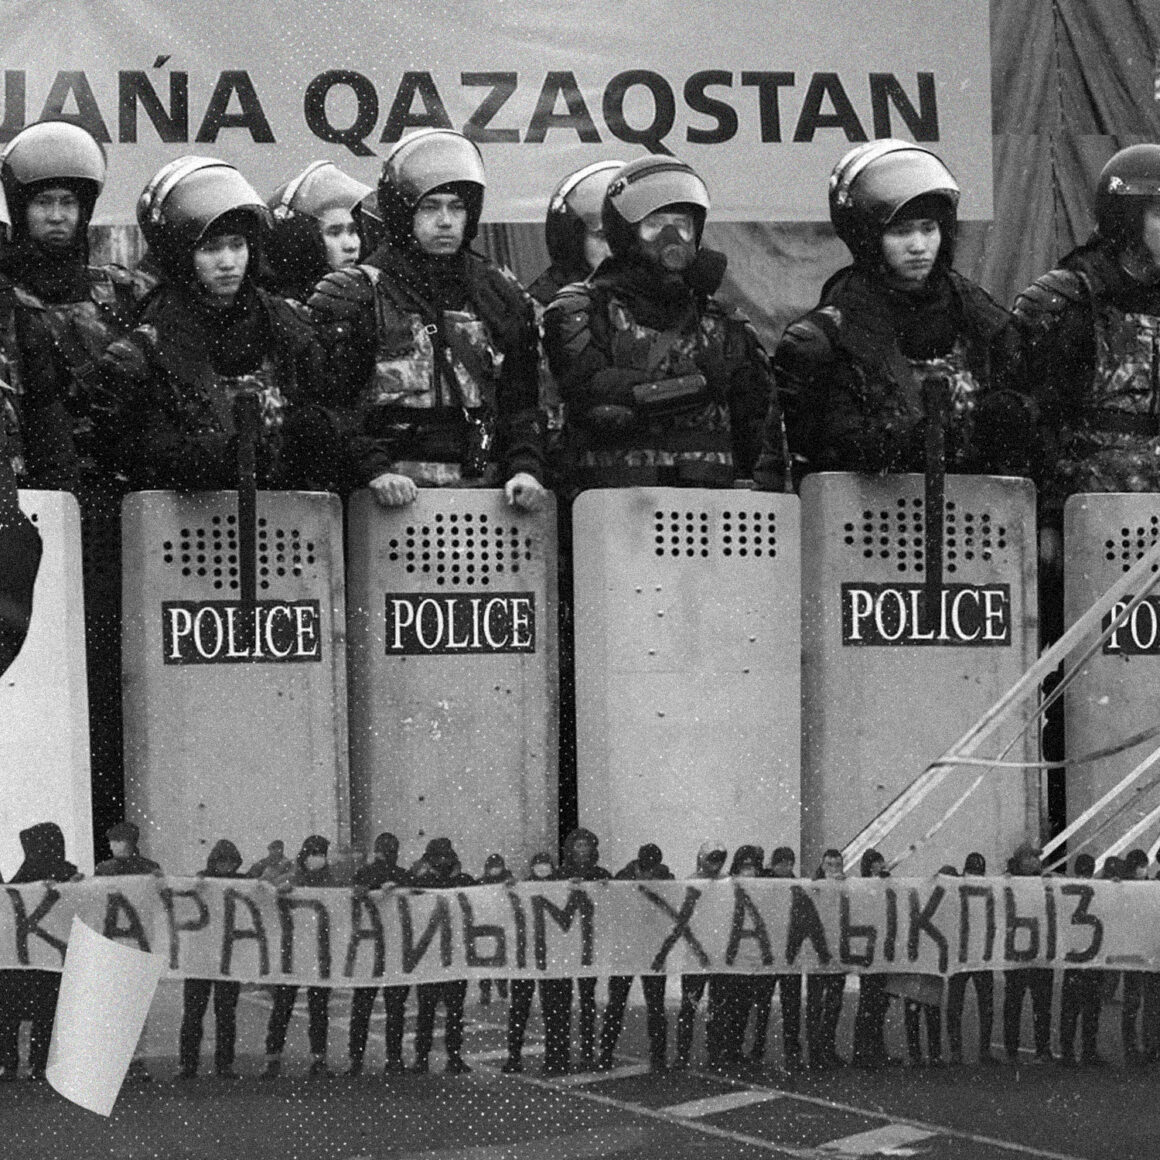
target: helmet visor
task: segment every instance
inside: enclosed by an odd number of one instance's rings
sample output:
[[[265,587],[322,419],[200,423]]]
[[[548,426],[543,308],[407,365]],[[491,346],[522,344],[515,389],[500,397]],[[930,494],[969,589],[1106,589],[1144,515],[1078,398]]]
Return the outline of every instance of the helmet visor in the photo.
[[[850,166],[846,173],[840,175],[835,200],[838,206],[853,206],[883,226],[891,222],[902,207],[916,198],[934,194],[944,196],[953,212],[957,208],[960,192],[959,186],[947,168],[937,157],[925,150],[912,148],[894,150],[869,159],[859,167]]]
[[[268,222],[269,209],[247,180],[232,166],[227,163],[204,158],[183,158],[160,171],[147,188],[141,200],[149,225],[176,231],[195,246],[216,219],[231,211],[242,209],[251,211],[260,225]]]
[[[271,207],[277,213],[280,209],[315,217],[329,209],[339,208],[351,211],[372,191],[370,187],[349,176],[331,162],[324,161],[314,163],[283,187],[271,202]]]
[[[657,159],[654,163],[630,173],[617,175],[608,187],[607,197],[619,215],[630,224],[637,224],[650,214],[669,205],[682,204],[692,205],[707,213],[710,206],[708,190],[701,178],[682,162]]]
[[[455,183],[477,184],[481,191],[486,187],[482,158],[476,146],[460,134],[449,130],[421,130],[400,141],[384,162],[384,177],[399,193],[408,204],[413,206],[425,195],[439,186]]]
[[[103,187],[106,170],[105,152],[101,144],[86,130],[70,122],[51,121],[32,124],[15,136],[0,156],[0,160],[19,186],[59,179],[85,180],[94,183],[98,194]]]

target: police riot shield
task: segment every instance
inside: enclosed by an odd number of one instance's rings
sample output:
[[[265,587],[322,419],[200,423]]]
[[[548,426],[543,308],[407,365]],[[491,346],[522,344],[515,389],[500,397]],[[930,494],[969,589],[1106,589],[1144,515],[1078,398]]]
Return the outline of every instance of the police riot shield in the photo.
[[[798,497],[743,490],[631,488],[583,492],[573,508],[578,801],[580,822],[600,836],[602,861],[613,867],[633,859],[642,843],[657,842],[678,877],[693,872],[697,848],[707,839],[721,839],[731,851],[743,843],[798,846],[800,758],[800,530]]]
[[[40,822],[53,821],[62,826],[68,858],[88,873],[93,865],[92,816],[80,515],[76,499],[67,491],[20,491],[20,506],[40,530],[44,553],[34,587],[32,618],[23,648],[0,679],[0,770],[4,781],[0,799],[0,872],[7,881],[23,861],[18,831]]]
[[[1079,669],[1065,696],[1066,751],[1069,758],[1083,757],[1106,749],[1115,749],[1132,736],[1160,723],[1156,697],[1160,680],[1160,589],[1156,589],[1136,608],[1128,621]],[[1064,530],[1064,612],[1067,625],[1077,620],[1089,606],[1154,545],[1160,533],[1160,495],[1134,494],[1077,494],[1066,502]],[[1066,782],[1068,819],[1075,818],[1129,773],[1158,744],[1155,738],[1068,769]],[[1152,768],[1109,804],[1078,837],[1092,836],[1091,853],[1103,851],[1160,802],[1160,768]],[[1160,834],[1160,822],[1131,844],[1147,846]],[[1125,606],[1135,592],[1122,597]]]
[[[292,854],[306,835],[319,832],[342,847],[349,842],[349,792],[341,507],[338,497],[321,493],[265,492],[257,493],[254,596],[244,600],[236,493],[145,492],[128,495],[123,502],[123,642],[126,814],[141,826],[142,847],[169,871],[191,873],[204,867],[209,850],[220,837],[235,841],[247,862],[265,855],[268,842],[280,838]]]
[[[941,538],[928,544],[923,475],[875,476],[819,472],[803,481],[803,862],[812,866],[827,847],[841,848],[954,743],[1020,678],[1037,651],[1035,496],[1026,479],[946,475]],[[900,873],[931,873],[947,862],[960,868],[967,852],[983,852],[991,869],[999,870],[1021,839],[1038,836],[1038,774],[1010,768],[991,771],[942,829],[905,863]],[[978,767],[959,768],[906,817],[879,849],[891,861],[948,813],[980,771]],[[1038,735],[1015,739],[1033,709],[1029,704],[975,756],[1003,756],[1006,761],[1037,761]],[[942,578],[933,591],[928,584],[928,549],[934,574]]]
[[[352,785],[356,836],[365,844],[383,830],[398,835],[406,858],[418,856],[432,837],[451,837],[465,870],[478,876],[489,853],[500,852],[518,873],[538,850],[555,848],[558,752],[555,506],[538,513],[523,513],[508,505],[501,489],[419,489],[416,500],[404,508],[386,509],[367,491],[356,492],[348,505],[349,580],[348,593]]]

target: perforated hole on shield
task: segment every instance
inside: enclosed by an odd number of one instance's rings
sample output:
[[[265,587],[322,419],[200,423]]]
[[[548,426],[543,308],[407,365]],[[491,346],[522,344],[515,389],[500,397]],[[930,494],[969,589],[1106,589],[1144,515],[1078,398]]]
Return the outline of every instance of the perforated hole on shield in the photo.
[[[775,559],[777,552],[776,513],[772,510],[748,508],[721,512],[720,525],[720,547],[723,557]]]
[[[921,498],[900,497],[892,504],[875,509],[863,508],[858,517],[843,524],[843,542],[853,549],[862,559],[892,561],[898,573],[919,572],[924,571],[924,504]]]
[[[257,519],[257,560],[258,588],[264,591],[269,590],[274,581],[289,576],[300,577],[308,566],[314,565],[316,558],[316,546],[314,541],[306,538],[300,529],[293,527],[287,528],[273,525],[265,516]]]
[[[1126,572],[1153,547],[1160,536],[1160,515],[1152,515],[1142,522],[1133,526],[1124,526],[1119,529],[1118,535],[1105,541],[1105,559],[1113,563],[1119,561],[1121,571]],[[1160,571],[1160,565],[1153,565],[1151,570],[1155,572]]]
[[[657,557],[708,558],[710,549],[710,515],[707,511],[687,509],[654,510],[654,550]]]
[[[995,560],[997,553],[1006,549],[1008,545],[1008,531],[1005,525],[998,523],[989,512],[969,510],[956,502],[948,500],[945,505],[944,526],[944,571],[952,574],[967,564],[977,561],[989,563]]]
[[[218,515],[210,518],[207,524],[186,526],[180,529],[176,537],[162,541],[162,559],[165,564],[179,569],[182,576],[187,578],[196,577],[211,580],[213,588],[217,591],[238,589],[238,560],[237,523],[235,515]]]
[[[387,559],[393,564],[401,564],[406,574],[425,576],[438,587],[489,587],[502,583],[505,578],[518,576],[532,557],[532,537],[517,526],[491,519],[486,513],[453,512],[435,514],[429,523],[407,525],[401,534],[392,537],[388,542]]]

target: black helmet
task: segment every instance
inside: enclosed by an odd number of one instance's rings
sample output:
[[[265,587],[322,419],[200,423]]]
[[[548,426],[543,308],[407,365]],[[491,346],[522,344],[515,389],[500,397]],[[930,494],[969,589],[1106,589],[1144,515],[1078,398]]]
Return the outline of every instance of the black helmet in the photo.
[[[67,120],[46,120],[29,125],[16,134],[0,154],[0,180],[7,203],[14,235],[20,237],[27,229],[25,209],[38,187],[61,186],[74,190],[81,204],[81,217],[78,232],[83,236],[105,181],[106,157],[104,146],[82,127]]]
[[[415,210],[423,197],[447,187],[460,195],[468,209],[464,241],[468,245],[476,235],[481,214],[486,183],[482,157],[476,145],[461,133],[450,129],[427,128],[416,131],[399,141],[385,159],[378,186],[378,204],[388,238],[396,246],[405,246],[411,240]]]
[[[154,258],[168,274],[188,276],[192,251],[216,223],[228,214],[240,233],[244,233],[253,250],[258,247],[269,224],[269,210],[258,194],[234,166],[221,160],[188,155],[169,163],[156,173],[137,200],[137,219]],[[256,266],[252,255],[250,267]]]
[[[831,220],[839,238],[848,246],[856,261],[878,261],[881,234],[891,222],[912,215],[912,203],[922,199],[923,216],[933,216],[939,223],[942,234],[938,260],[947,264],[952,261],[960,188],[947,167],[934,153],[918,145],[894,139],[883,139],[861,145],[845,154],[832,171],[829,181],[829,203]]]
[[[1114,154],[1101,171],[1096,188],[1095,213],[1099,235],[1122,244],[1139,240],[1142,213],[1150,198],[1160,198],[1160,145],[1140,144],[1128,147]]]
[[[555,189],[549,201],[545,226],[545,240],[552,263],[566,271],[585,271],[584,240],[589,229],[600,225],[605,192],[614,175],[625,164],[617,159],[593,163],[566,176]]]
[[[326,274],[329,268],[318,220],[326,210],[343,209],[351,213],[362,236],[359,206],[363,199],[375,192],[368,186],[350,177],[329,161],[316,161],[277,189],[267,202],[274,218],[266,250],[266,257],[278,288],[292,293],[312,286]]]
[[[696,242],[699,247],[707,213],[710,207],[709,194],[704,182],[690,166],[673,157],[650,155],[627,163],[617,172],[606,191],[602,211],[602,219],[608,244],[615,255],[626,255],[637,245],[636,226],[650,214],[671,205],[687,205],[692,209],[696,230]]]
[[[276,222],[300,214],[316,218],[325,210],[339,208],[352,212],[366,196],[372,192],[371,187],[349,176],[329,161],[316,161],[307,166],[302,172],[279,187],[267,202]]]

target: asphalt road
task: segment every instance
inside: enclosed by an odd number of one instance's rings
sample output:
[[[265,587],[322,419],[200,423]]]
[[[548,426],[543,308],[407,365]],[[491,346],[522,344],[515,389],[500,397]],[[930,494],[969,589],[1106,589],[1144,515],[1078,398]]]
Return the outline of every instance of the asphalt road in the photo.
[[[243,992],[239,1023],[241,1080],[230,1083],[211,1076],[180,1084],[175,1077],[179,986],[163,984],[143,1045],[154,1080],[126,1086],[107,1121],[68,1102],[44,1084],[0,1084],[0,1160],[489,1160],[566,1160],[601,1156],[627,1160],[694,1160],[786,1156],[833,1160],[869,1156],[921,1157],[927,1160],[1019,1160],[1034,1157],[1081,1160],[1154,1160],[1160,1143],[1160,1069],[1078,1068],[1027,1063],[994,1067],[894,1068],[872,1074],[852,1069],[789,1079],[776,1070],[777,1056],[761,1071],[725,1075],[696,1069],[680,1075],[654,1076],[646,1071],[643,1010],[630,1007],[616,1070],[548,1079],[539,1076],[538,1010],[532,1017],[524,1075],[502,1075],[504,1005],[470,1007],[465,1052],[474,1069],[467,1076],[443,1076],[438,1040],[429,1076],[382,1077],[382,1012],[375,1011],[366,1070],[361,1078],[307,1079],[304,1000],[291,1028],[284,1078],[261,1081],[260,1045],[270,1000],[260,988]],[[347,1002],[339,995],[332,1004],[331,1061],[336,1070],[345,1068]],[[1109,1002],[1104,1009],[1102,1048],[1116,1061],[1119,1007]],[[895,1054],[901,1054],[901,1027],[892,1010],[889,1039]],[[840,1043],[848,1043],[854,997],[848,996]]]

